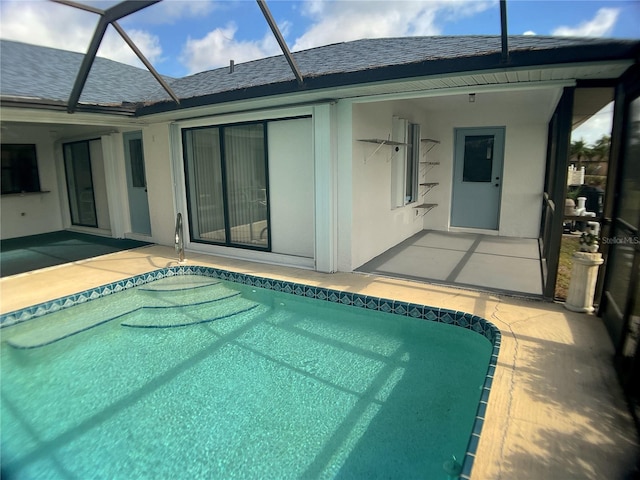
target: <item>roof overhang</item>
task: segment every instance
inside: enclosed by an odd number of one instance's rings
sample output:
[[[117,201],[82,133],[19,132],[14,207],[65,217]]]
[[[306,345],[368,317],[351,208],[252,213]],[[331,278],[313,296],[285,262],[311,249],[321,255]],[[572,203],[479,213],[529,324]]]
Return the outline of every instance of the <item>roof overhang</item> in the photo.
[[[286,106],[293,106],[346,99],[357,101],[382,101],[390,99],[405,99],[435,95],[450,95],[486,89],[496,91],[517,88],[553,88],[575,85],[577,79],[618,79],[634,62],[630,60],[620,60],[611,62],[557,65],[540,67],[500,68],[453,74],[440,74],[382,81],[363,82],[345,85],[330,85],[311,88],[313,79],[305,78],[306,89],[300,90],[289,82],[236,91],[230,91],[208,96],[182,100],[180,109],[169,103],[146,106],[139,109],[137,114],[149,121],[171,121],[227,113]]]
[[[62,124],[88,126],[111,127],[115,128],[138,127],[147,123],[144,119],[137,118],[130,114],[126,115],[114,113],[110,107],[104,112],[85,112],[80,109],[73,115],[69,115],[66,110],[66,105],[60,105],[55,108],[49,108],[45,106],[21,103],[5,103],[4,98],[2,101],[2,123],[7,122],[41,124]]]
[[[4,117],[6,109],[10,108],[17,109],[29,109],[38,110],[61,111],[68,112],[67,106],[67,102],[61,101],[26,97],[0,96],[0,105]],[[85,113],[104,114],[115,116],[121,116],[136,117],[136,105],[132,104],[103,105],[81,104],[77,104],[76,111]]]

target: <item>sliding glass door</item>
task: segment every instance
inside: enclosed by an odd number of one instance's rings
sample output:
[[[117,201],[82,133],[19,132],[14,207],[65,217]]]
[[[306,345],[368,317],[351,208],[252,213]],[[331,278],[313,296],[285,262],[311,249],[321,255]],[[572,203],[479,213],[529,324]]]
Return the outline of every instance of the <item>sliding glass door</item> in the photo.
[[[189,221],[191,240],[197,242],[270,250],[266,131],[266,123],[259,123],[189,129],[183,131],[183,140]]]
[[[92,175],[90,150],[88,141],[84,141],[64,144],[64,162],[71,218],[71,223],[74,225],[92,227],[98,227]]]

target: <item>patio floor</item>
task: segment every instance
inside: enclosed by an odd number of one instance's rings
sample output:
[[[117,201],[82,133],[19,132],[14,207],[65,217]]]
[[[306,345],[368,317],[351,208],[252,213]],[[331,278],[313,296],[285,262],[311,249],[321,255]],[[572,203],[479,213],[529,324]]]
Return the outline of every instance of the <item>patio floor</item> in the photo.
[[[601,320],[594,316],[569,312],[562,305],[494,293],[452,288],[403,279],[364,274],[337,273],[329,274],[187,253],[187,264],[209,266],[256,275],[464,311],[482,316],[497,326],[502,332],[502,343],[485,421],[472,474],[474,480],[518,479],[523,480],[558,479],[629,480],[633,478],[640,449],[638,435],[612,366],[613,347]],[[160,268],[176,265],[175,253],[172,247],[149,246],[0,279],[0,309],[3,313]]]
[[[484,289],[490,291],[523,294],[529,296],[542,296],[542,280],[538,241],[534,239],[525,239],[475,234],[434,231],[425,230],[414,235],[358,268],[357,271],[380,275],[424,281],[441,284]]]
[[[127,239],[118,239],[69,231],[57,231],[43,234],[14,238],[0,241],[0,276],[4,277],[57,265],[142,246],[149,243]]]

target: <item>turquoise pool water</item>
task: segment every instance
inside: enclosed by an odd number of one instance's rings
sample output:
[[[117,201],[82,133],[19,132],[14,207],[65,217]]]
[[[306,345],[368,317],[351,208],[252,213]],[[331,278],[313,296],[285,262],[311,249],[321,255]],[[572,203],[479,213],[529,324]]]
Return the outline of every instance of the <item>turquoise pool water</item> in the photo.
[[[296,295],[189,274],[165,278],[2,329],[2,478],[102,478],[106,479],[165,478],[283,479],[288,478],[447,478],[442,465],[454,456],[462,463],[479,431],[478,412],[488,394],[486,377],[496,346],[472,329],[385,312],[380,299],[377,310],[361,308]]]

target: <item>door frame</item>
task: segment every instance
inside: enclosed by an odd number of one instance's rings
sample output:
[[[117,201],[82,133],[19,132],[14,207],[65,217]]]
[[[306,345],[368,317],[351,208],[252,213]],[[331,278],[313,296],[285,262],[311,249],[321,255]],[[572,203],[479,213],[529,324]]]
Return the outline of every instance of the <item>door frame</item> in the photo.
[[[148,231],[138,231],[134,230],[134,224],[132,211],[134,206],[131,193],[133,188],[142,188],[133,186],[133,180],[131,170],[131,159],[129,143],[132,140],[140,140],[141,144],[144,180],[145,186],[145,193],[147,193],[148,184],[146,176],[147,167],[144,152],[144,147],[142,131],[123,132],[123,142],[125,165],[128,210],[129,216],[129,224],[131,233],[136,235],[151,236],[152,232],[148,196],[146,194],[146,217],[148,225]]]

